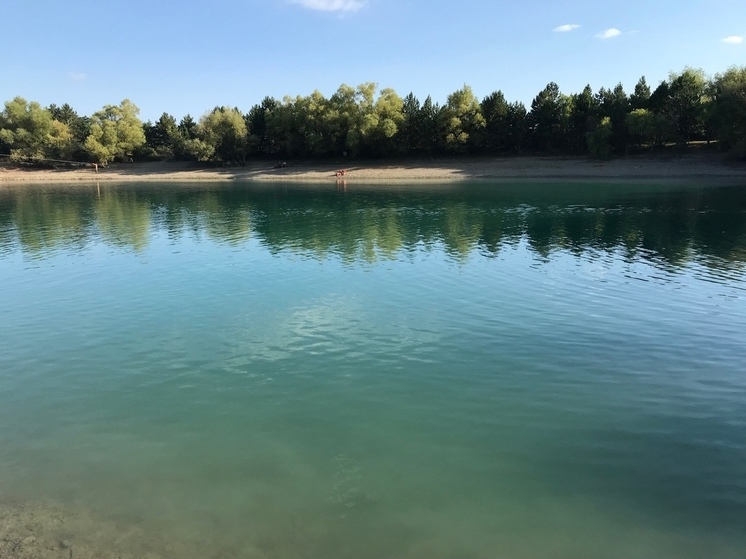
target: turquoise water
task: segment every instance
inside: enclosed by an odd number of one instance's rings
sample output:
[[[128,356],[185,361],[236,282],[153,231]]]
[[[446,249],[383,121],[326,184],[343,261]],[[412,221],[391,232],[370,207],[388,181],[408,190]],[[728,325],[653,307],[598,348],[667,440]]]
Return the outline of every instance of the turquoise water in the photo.
[[[0,499],[58,503],[157,531],[165,541],[193,542],[194,556],[306,558],[653,558],[744,557],[746,530],[746,196],[745,187],[656,184],[467,183],[448,186],[316,186],[242,183],[189,186],[160,184],[0,188]]]

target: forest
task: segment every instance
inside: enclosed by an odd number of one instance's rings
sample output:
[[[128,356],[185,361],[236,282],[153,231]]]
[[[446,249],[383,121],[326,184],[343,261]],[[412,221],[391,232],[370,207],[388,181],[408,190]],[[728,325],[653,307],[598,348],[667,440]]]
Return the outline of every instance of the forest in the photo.
[[[411,93],[402,98],[390,87],[379,91],[376,84],[342,85],[329,99],[317,91],[306,96],[266,98],[245,112],[236,107],[216,107],[195,120],[190,114],[178,120],[166,112],[155,122],[141,122],[138,107],[127,98],[117,105],[107,105],[90,116],[81,116],[68,104],[44,106],[20,97],[5,102],[0,118],[0,160],[53,165],[68,162],[94,162],[104,165],[116,161],[179,160],[224,165],[244,165],[251,159],[261,160],[417,157],[524,154],[551,155],[588,155],[600,159],[633,153],[652,152],[672,145],[685,146],[693,142],[717,143],[718,148],[736,158],[746,158],[746,67],[733,67],[709,78],[702,70],[689,68],[673,73],[653,89],[642,76],[629,95],[621,84],[595,91],[588,85],[579,93],[565,94],[553,81],[535,96],[528,108],[521,102],[509,102],[500,89],[479,100],[467,84],[450,94],[443,106],[429,97],[421,101]]]

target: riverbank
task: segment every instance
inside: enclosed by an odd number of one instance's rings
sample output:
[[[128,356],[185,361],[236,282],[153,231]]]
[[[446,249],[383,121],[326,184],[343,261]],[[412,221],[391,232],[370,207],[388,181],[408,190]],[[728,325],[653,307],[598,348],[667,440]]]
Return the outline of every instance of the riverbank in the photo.
[[[438,159],[432,160],[329,163],[288,162],[287,167],[273,168],[268,162],[254,162],[242,167],[209,167],[189,162],[155,162],[112,165],[97,172],[92,168],[42,170],[5,166],[0,167],[0,182],[65,183],[84,181],[175,181],[179,182],[236,180],[324,182],[339,180],[366,182],[425,181],[439,182],[492,179],[645,179],[746,178],[746,162],[731,162],[717,154],[687,154],[682,156],[633,156],[605,161],[582,158],[524,156],[520,157]],[[347,172],[341,178],[336,172],[343,169]]]

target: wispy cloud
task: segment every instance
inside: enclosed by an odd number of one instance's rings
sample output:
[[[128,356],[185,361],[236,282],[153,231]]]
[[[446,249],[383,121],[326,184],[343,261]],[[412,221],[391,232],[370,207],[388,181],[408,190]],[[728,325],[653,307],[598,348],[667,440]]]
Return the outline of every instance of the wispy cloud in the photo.
[[[610,39],[618,36],[621,35],[621,31],[619,29],[615,28],[610,28],[598,34],[597,37],[601,39]]]
[[[361,9],[366,4],[367,0],[291,0],[293,3],[301,5],[309,9],[328,12],[355,12]]]
[[[87,79],[87,74],[80,72],[76,72],[72,71],[67,74],[69,79],[79,82]]]
[[[557,27],[552,30],[555,32],[568,32],[572,31],[581,27],[579,24],[565,24]]]
[[[744,40],[745,39],[741,36],[734,35],[732,36],[728,36],[720,40],[722,41],[722,42],[730,44],[741,44]]]

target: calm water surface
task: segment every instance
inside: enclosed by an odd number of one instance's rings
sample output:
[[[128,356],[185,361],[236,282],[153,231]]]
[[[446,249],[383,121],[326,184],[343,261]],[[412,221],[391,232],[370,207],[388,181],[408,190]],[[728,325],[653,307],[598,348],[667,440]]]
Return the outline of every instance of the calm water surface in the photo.
[[[250,184],[175,186],[161,184],[1,188],[0,199],[0,497],[83,507],[120,522],[149,526],[167,540],[192,542],[195,556],[305,558],[744,558],[746,551],[746,187],[685,186],[650,184],[463,184],[456,186],[349,187]]]

